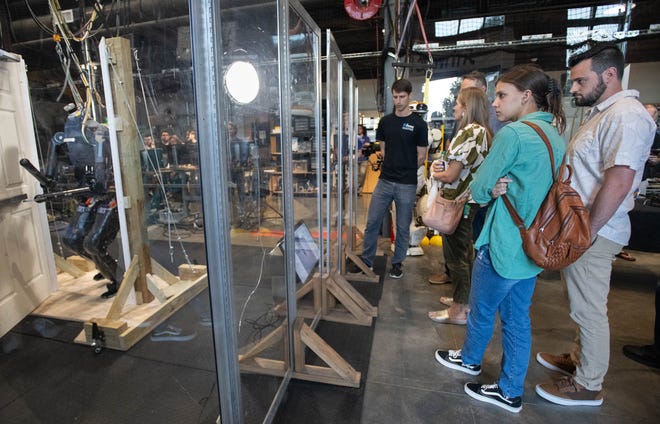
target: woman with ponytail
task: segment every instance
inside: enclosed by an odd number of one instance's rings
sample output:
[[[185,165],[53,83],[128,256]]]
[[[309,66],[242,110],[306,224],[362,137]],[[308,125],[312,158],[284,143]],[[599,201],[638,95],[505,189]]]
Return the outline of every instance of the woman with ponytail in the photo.
[[[472,274],[466,339],[461,350],[437,350],[434,358],[443,365],[473,375],[481,373],[481,363],[494,329],[495,317],[499,312],[501,323],[503,352],[500,377],[494,384],[467,383],[464,388],[466,393],[476,399],[496,405],[514,413],[521,410],[524,379],[527,371],[531,347],[531,328],[529,310],[537,276],[543,270],[524,254],[520,234],[500,196],[505,193],[527,226],[531,224],[552,183],[552,178],[547,147],[537,132],[524,121],[536,124],[546,135],[552,147],[556,171],[561,163],[565,150],[565,143],[560,134],[565,129],[565,119],[562,108],[559,84],[535,65],[518,65],[502,75],[496,84],[496,98],[493,105],[500,122],[513,121],[498,132],[493,141],[489,154],[476,172],[470,185],[472,197],[476,202],[489,205],[484,227],[475,244],[477,254]]]

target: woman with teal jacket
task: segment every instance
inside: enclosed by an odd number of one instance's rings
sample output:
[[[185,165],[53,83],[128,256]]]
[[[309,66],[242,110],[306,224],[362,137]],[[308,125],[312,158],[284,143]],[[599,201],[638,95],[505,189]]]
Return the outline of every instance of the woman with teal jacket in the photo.
[[[461,350],[436,350],[436,360],[447,367],[473,375],[479,375],[484,352],[491,338],[497,313],[501,319],[503,354],[500,378],[493,384],[467,383],[464,388],[466,393],[475,399],[496,405],[512,412],[520,412],[522,404],[523,385],[528,366],[531,346],[531,328],[529,310],[537,276],[542,270],[523,252],[521,236],[500,196],[505,193],[527,226],[531,224],[552,183],[552,171],[549,164],[547,147],[539,135],[522,121],[530,121],[541,128],[551,143],[557,171],[565,153],[565,143],[560,134],[565,128],[565,119],[561,103],[561,91],[558,83],[535,65],[517,65],[501,76],[496,84],[496,98],[493,104],[499,121],[513,121],[500,130],[494,139],[490,152],[476,173],[470,186],[473,199],[480,204],[490,203],[484,227],[474,246],[478,251],[473,270],[466,338]]]

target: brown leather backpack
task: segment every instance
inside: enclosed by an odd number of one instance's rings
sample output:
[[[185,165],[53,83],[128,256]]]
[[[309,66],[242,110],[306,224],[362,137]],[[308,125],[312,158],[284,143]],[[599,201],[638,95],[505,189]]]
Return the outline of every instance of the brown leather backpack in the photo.
[[[559,270],[576,261],[591,246],[591,238],[589,214],[577,192],[570,187],[572,172],[570,165],[565,164],[565,155],[556,174],[554,166],[554,157],[551,145],[546,136],[539,126],[531,122],[523,121],[537,132],[548,148],[553,178],[553,182],[530,227],[526,229],[521,218],[507,197],[503,195],[503,200],[521,234],[524,251],[538,266],[548,270]],[[562,180],[565,170],[569,171],[567,178]]]

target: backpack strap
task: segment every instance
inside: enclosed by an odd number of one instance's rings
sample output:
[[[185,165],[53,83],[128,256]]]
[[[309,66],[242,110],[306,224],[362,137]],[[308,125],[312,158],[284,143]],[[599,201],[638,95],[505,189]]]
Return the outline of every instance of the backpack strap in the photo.
[[[550,143],[546,135],[540,127],[536,124],[532,122],[528,121],[522,121],[522,123],[527,125],[534,129],[541,138],[545,144],[549,153],[550,165],[552,173],[552,180],[556,182],[556,175],[554,163],[554,156],[552,148]],[[565,159],[565,155],[562,161],[562,166]]]
[[[547,148],[549,155],[553,184],[557,179],[557,177],[554,165],[554,154],[550,143],[546,135],[538,125],[529,121],[520,121],[523,123],[531,127],[540,136]],[[519,229],[522,235],[524,235],[525,227],[522,219],[515,209],[506,195],[505,193],[502,198],[515,224]],[[564,166],[565,160],[565,154],[560,167],[560,172]]]

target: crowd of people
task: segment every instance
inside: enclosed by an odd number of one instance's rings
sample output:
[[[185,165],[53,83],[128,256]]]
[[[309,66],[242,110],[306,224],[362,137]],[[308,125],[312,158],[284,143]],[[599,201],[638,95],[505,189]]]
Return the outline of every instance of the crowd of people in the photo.
[[[493,383],[466,383],[463,390],[471,397],[517,413],[522,409],[523,387],[530,359],[532,340],[530,308],[537,277],[543,270],[524,253],[520,233],[502,199],[504,193],[529,227],[553,182],[547,148],[540,135],[527,122],[537,125],[551,144],[556,172],[564,159],[573,168],[572,183],[589,212],[592,245],[583,256],[560,272],[567,289],[571,317],[578,327],[575,349],[571,352],[538,352],[535,359],[543,366],[566,375],[561,379],[536,385],[536,394],[553,403],[570,406],[603,404],[603,383],[608,369],[610,345],[607,306],[612,263],[631,237],[628,213],[634,206],[633,194],[641,182],[657,129],[656,121],[639,100],[639,92],[622,87],[624,56],[614,44],[599,44],[570,58],[570,92],[576,105],[587,107],[584,118],[567,145],[562,135],[566,127],[560,83],[534,64],[518,64],[497,79],[492,105],[485,95],[486,79],[476,71],[464,77],[454,110],[458,125],[444,157],[433,162],[430,176],[441,184],[439,195],[451,200],[463,195],[470,195],[456,232],[443,236],[445,271],[430,277],[429,282],[436,284],[454,283],[453,297],[440,298],[448,308],[427,313],[430,319],[441,324],[466,325],[466,337],[459,349],[439,348],[434,357],[443,367],[479,376],[484,355],[493,333],[498,313],[501,323],[503,353],[499,378]],[[395,112],[382,118],[375,133],[383,158],[382,170],[370,202],[361,259],[369,268],[375,258],[377,238],[385,215],[393,201],[396,208],[396,238],[389,276],[396,279],[402,276],[417,185],[416,172],[425,160],[427,142],[426,123],[409,109],[411,82],[400,78],[391,87]],[[658,367],[659,352],[651,345],[638,349],[629,346],[627,356],[642,355],[654,357]],[[362,267],[349,267],[349,272]]]

